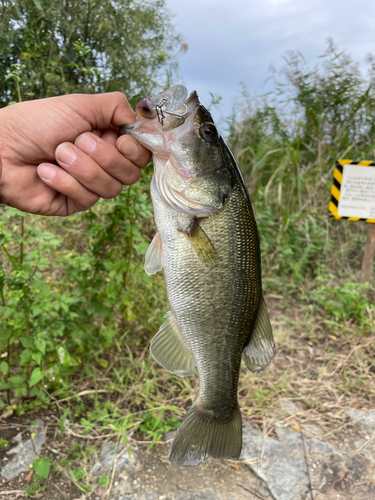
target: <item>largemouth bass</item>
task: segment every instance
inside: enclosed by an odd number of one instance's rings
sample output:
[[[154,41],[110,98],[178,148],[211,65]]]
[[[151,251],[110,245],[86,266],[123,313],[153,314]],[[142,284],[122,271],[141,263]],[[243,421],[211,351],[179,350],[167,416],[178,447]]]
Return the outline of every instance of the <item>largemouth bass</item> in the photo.
[[[237,396],[239,373],[242,355],[248,368],[256,372],[264,369],[272,359],[274,347],[272,330],[262,292],[260,251],[258,233],[249,195],[233,156],[217,129],[210,113],[200,103],[195,91],[188,98],[185,86],[177,85],[153,99],[145,98],[137,105],[136,112],[139,121],[122,127],[120,131],[134,137],[153,153],[154,169],[151,190],[157,232],[146,255],[145,268],[149,275],[164,269],[170,311],[166,315],[166,321],[151,341],[151,354],[160,365],[181,377],[193,374],[197,367],[199,376],[199,396],[186,415],[178,430],[170,451],[170,462],[185,466],[197,465],[208,457],[239,459],[242,445],[242,422]]]

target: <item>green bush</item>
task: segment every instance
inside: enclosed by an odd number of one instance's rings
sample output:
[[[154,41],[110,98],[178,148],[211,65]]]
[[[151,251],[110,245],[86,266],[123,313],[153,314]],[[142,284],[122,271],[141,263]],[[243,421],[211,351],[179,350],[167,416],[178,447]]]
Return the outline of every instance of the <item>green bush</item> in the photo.
[[[339,322],[344,323],[350,321],[362,326],[367,327],[374,325],[375,315],[375,307],[373,303],[368,300],[369,285],[343,280],[338,284],[333,276],[328,274],[317,276],[315,280],[318,285],[306,299],[310,302],[315,302],[332,318]]]
[[[144,321],[147,331],[149,318],[154,315],[148,311],[157,305],[158,297],[153,289],[153,282],[143,270],[143,259],[148,246],[146,239],[152,235],[152,210],[148,188],[151,174],[145,174],[142,181],[126,190],[114,200],[100,203],[86,213],[64,220],[56,220],[53,227],[48,219],[24,214],[12,208],[4,208],[0,217],[1,243],[3,251],[2,271],[0,285],[2,305],[2,320],[0,324],[0,344],[1,360],[0,391],[8,392],[8,399],[21,396],[35,399],[39,403],[49,400],[49,393],[69,386],[72,375],[85,370],[95,358],[95,354],[111,348],[114,340],[136,325],[140,327]],[[108,362],[103,358],[99,362],[104,365]]]

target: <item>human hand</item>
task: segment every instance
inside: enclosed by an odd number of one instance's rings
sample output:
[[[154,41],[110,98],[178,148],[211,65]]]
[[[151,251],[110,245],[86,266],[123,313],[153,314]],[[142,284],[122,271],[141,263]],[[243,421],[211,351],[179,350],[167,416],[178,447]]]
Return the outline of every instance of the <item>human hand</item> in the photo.
[[[150,158],[150,152],[128,135],[119,136],[118,127],[126,123],[133,123],[136,118],[124,95],[118,92],[94,95],[86,95],[76,94],[25,102],[0,109],[0,202],[30,213],[66,216],[88,209],[95,204],[99,197],[113,198],[121,192],[123,185],[131,185],[139,180],[142,167],[146,166]]]

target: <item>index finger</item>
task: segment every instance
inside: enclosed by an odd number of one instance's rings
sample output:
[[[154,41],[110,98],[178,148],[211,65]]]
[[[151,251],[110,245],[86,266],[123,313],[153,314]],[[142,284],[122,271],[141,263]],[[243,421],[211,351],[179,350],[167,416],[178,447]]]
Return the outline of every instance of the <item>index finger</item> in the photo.
[[[72,109],[91,125],[92,129],[105,129],[111,126],[119,127],[125,123],[131,123],[137,120],[135,113],[128,102],[124,94],[120,92],[110,92],[112,93],[94,94],[73,94],[65,97],[64,105],[68,104]]]

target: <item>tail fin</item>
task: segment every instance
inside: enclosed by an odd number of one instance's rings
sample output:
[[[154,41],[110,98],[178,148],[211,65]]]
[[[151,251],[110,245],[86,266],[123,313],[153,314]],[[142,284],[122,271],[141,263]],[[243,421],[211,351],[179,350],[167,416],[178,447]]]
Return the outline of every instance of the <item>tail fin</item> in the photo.
[[[181,466],[193,466],[197,465],[209,457],[219,458],[238,459],[241,453],[242,441],[242,422],[241,413],[238,406],[231,421],[219,422],[210,417],[205,413],[200,412],[195,402],[186,415],[182,423],[172,444],[169,457],[171,462]]]

